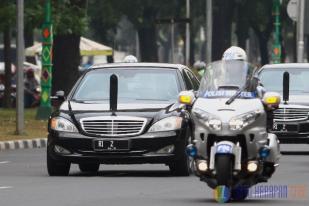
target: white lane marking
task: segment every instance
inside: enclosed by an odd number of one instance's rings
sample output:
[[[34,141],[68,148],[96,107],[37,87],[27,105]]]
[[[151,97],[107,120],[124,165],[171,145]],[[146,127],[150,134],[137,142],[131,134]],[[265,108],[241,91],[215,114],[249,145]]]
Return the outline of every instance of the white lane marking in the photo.
[[[10,186],[0,186],[0,190],[3,189],[10,189],[14,187]]]
[[[10,161],[0,161],[0,164],[5,164],[10,163]]]

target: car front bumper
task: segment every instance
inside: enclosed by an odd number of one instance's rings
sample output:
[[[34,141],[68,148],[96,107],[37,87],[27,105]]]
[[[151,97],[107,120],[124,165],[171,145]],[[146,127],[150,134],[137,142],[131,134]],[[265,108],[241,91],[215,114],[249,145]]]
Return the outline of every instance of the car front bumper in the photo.
[[[280,143],[289,144],[304,144],[308,143],[309,145],[309,134],[305,134],[291,133],[279,133],[271,132],[275,134],[276,134],[280,142]]]
[[[277,124],[284,124],[286,129],[281,131],[272,131],[270,132],[276,134],[280,142],[281,143],[285,143],[289,144],[289,143],[293,144],[298,144],[309,143],[309,121],[307,120],[305,121],[286,122],[282,122],[278,121]],[[290,125],[292,125],[296,128],[298,128],[294,131],[292,131],[288,130],[288,129]]]
[[[163,163],[168,164],[178,158],[177,152],[177,145],[186,138],[186,133],[184,129],[178,131],[174,131],[150,133],[143,134],[138,136],[117,138],[113,137],[109,138],[103,137],[102,138],[85,136],[78,133],[53,132],[48,135],[48,145],[47,149],[52,158],[61,161],[67,161],[73,163],[79,163],[88,162],[107,164],[130,164],[153,163]],[[129,150],[125,151],[95,151],[93,147],[93,142],[95,139],[118,140],[129,140]],[[158,153],[158,150],[170,145],[174,145],[174,151],[170,153]],[[55,144],[69,151],[69,153],[64,153],[56,152],[54,148]]]

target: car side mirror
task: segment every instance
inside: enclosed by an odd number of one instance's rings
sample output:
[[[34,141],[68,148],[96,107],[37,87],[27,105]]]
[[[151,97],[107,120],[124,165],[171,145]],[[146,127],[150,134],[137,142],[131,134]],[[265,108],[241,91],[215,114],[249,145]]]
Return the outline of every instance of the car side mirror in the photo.
[[[183,91],[179,93],[178,98],[179,103],[184,104],[190,106],[192,106],[196,98],[195,99],[195,95],[193,91],[191,90],[189,91]]]
[[[61,90],[60,90],[56,92],[55,95],[56,96],[51,96],[51,103],[53,107],[57,107],[58,108],[61,104],[61,103],[65,101],[65,92]]]
[[[281,98],[279,93],[275,92],[266,92],[263,97],[263,101],[262,99],[264,105],[265,105],[267,110],[272,111],[270,110],[274,110],[278,108],[281,101]]]

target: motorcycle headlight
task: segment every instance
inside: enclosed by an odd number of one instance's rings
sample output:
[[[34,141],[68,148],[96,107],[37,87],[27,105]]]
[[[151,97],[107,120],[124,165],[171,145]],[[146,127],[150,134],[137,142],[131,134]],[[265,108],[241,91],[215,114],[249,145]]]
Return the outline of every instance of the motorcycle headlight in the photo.
[[[182,124],[182,119],[181,117],[171,116],[173,117],[168,117],[158,121],[159,122],[154,123],[148,131],[150,132],[154,132],[169,131],[180,129]]]
[[[53,119],[52,117],[50,124],[50,128],[57,131],[72,132],[78,132],[78,131],[74,124],[68,120],[64,118],[60,117],[54,117]]]
[[[206,126],[213,130],[215,130],[217,131],[222,129],[222,124],[221,120],[217,117],[200,109],[196,108],[193,111],[194,115],[202,122],[204,122]]]
[[[261,112],[259,111],[261,110],[257,110],[255,111],[243,114],[239,116],[232,118],[229,122],[229,126],[231,130],[240,130],[245,127],[249,125],[255,121],[259,116]]]

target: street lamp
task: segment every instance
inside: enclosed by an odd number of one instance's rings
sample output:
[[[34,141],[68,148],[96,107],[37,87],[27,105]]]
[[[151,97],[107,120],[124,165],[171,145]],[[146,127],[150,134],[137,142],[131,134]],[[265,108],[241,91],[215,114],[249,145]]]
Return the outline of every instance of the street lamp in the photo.
[[[20,135],[24,133],[24,75],[23,71],[24,53],[24,0],[17,0],[17,53],[17,88],[16,99],[17,97],[16,106],[17,111],[16,114],[16,134]]]

